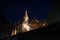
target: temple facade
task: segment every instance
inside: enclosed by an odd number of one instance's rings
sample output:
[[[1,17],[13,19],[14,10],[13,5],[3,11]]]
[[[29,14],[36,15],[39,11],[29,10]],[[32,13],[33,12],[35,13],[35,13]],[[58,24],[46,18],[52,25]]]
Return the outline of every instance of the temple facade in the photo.
[[[42,23],[38,20],[37,19],[33,19],[29,21],[29,17],[27,13],[27,9],[25,12],[24,18],[23,16],[23,20],[21,24],[15,25],[15,26],[12,31],[12,35],[16,35],[18,33],[22,32],[26,32],[37,29],[43,27],[44,27],[48,24],[46,22],[42,22]]]

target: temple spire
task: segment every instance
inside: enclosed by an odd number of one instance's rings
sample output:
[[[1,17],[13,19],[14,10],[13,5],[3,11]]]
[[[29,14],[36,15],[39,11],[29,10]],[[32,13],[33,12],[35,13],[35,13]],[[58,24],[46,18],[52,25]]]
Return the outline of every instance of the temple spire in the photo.
[[[24,21],[28,21],[29,17],[28,19],[27,9],[25,12]]]
[[[27,11],[26,9],[25,12],[25,16],[28,16]]]

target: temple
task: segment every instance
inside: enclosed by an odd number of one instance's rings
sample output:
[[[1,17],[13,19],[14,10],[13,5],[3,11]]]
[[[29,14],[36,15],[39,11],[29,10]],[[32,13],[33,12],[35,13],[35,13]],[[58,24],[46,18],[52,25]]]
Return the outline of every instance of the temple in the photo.
[[[26,32],[34,30],[40,28],[47,26],[47,24],[44,20],[43,23],[41,20],[41,22],[37,19],[35,19],[29,20],[29,17],[27,13],[27,9],[25,12],[25,15],[24,15],[22,23],[21,23],[17,25],[16,24],[12,31],[12,35],[11,33],[12,36],[17,34],[18,33],[22,32]]]

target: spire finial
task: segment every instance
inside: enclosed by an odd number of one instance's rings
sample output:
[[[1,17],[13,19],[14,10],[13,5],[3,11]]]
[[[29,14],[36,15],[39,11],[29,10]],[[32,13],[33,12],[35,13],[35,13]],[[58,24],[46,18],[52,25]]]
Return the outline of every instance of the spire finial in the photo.
[[[27,10],[25,10],[25,16],[29,16],[27,14]]]

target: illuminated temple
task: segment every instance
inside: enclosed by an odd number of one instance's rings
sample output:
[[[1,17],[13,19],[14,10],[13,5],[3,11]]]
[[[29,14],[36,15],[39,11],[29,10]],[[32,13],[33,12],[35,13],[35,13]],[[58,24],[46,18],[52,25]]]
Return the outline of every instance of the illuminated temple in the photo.
[[[12,36],[17,34],[18,33],[22,32],[26,32],[40,28],[47,26],[47,24],[44,20],[44,22],[40,22],[39,20],[35,19],[33,19],[29,21],[29,16],[28,18],[27,9],[25,12],[25,15],[24,15],[22,23],[21,23],[17,25],[16,24],[12,31]]]

